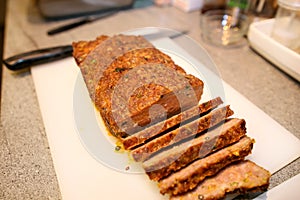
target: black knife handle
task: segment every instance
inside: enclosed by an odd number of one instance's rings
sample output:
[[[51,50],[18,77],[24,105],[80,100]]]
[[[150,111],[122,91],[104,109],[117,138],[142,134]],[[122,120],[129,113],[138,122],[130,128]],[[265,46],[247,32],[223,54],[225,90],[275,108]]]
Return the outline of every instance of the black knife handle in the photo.
[[[6,59],[3,62],[6,66],[9,69],[14,71],[23,69],[32,66],[45,63],[48,62],[58,60],[72,55],[73,49],[71,45],[67,45],[65,46],[46,48],[32,51],[16,55]]]

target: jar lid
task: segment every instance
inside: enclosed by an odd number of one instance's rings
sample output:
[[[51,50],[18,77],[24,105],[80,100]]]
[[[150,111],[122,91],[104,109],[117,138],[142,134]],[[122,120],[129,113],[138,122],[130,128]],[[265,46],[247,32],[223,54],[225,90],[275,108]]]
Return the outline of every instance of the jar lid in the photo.
[[[288,9],[295,10],[300,10],[300,0],[278,0],[278,2],[279,6],[284,7]]]

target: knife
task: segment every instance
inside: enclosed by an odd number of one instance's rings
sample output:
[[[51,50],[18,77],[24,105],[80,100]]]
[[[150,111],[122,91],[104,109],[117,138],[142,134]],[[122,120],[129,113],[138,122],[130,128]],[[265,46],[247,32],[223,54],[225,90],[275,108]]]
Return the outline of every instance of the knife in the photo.
[[[3,62],[8,69],[15,71],[23,69],[32,66],[41,64],[58,60],[71,56],[72,56],[73,50],[72,45],[66,45],[62,46],[59,46],[41,49],[36,50],[19,54],[8,58],[3,61]],[[166,29],[166,30],[155,32],[143,34],[140,34],[148,40],[152,40],[160,38],[168,37],[172,39],[183,35],[189,32],[188,31],[174,32],[176,31]]]
[[[72,55],[73,49],[71,45],[67,45],[63,46],[60,46],[41,49],[36,50],[16,55],[3,60],[3,62],[8,69],[15,71],[23,69],[28,67],[45,63],[65,58]]]
[[[75,28],[84,24],[90,23],[94,21],[108,17],[117,13],[119,11],[117,10],[112,10],[114,11],[109,11],[101,14],[88,16],[81,19],[75,22],[69,24],[63,25],[59,27],[52,29],[47,32],[48,35],[54,35],[71,29]]]

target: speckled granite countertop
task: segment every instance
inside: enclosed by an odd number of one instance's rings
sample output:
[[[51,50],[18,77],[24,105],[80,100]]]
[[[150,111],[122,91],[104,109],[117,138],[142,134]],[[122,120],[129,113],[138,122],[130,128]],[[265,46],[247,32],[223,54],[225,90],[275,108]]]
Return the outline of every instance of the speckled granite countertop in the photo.
[[[185,13],[175,8],[169,7],[160,8],[151,6],[146,8],[124,11],[115,16],[89,24],[67,32],[51,37],[46,34],[47,29],[67,22],[45,22],[40,18],[34,4],[29,0],[20,1],[10,0],[8,4],[5,38],[4,57],[8,57],[26,51],[51,46],[69,44],[73,41],[84,39],[92,39],[100,34],[112,34],[134,28],[149,26],[165,27],[180,30],[190,30],[188,35],[205,47],[216,64],[223,79],[297,137],[300,138],[300,84],[257,54],[247,45],[237,48],[228,49],[212,46],[203,42],[201,38],[201,31],[199,25],[199,12]],[[18,73],[14,73],[4,68],[2,82],[1,120],[0,133],[0,199],[61,199],[59,188],[39,107],[30,71],[25,71]],[[272,176],[271,181],[271,188],[295,175],[300,173],[300,158],[293,162]]]

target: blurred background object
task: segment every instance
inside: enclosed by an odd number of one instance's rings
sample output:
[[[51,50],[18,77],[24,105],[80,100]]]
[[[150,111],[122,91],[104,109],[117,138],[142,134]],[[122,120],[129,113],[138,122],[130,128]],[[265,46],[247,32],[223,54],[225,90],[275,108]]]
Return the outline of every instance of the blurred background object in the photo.
[[[268,18],[273,18],[276,12],[277,8],[277,0],[205,0],[204,4],[201,10],[202,15],[200,20],[203,39],[208,42],[219,46],[224,46],[229,47],[236,46],[241,46],[240,44],[244,43],[244,36],[247,36],[248,30],[250,24],[255,21],[259,21]]]
[[[278,4],[279,6],[278,10],[276,14],[275,21],[271,35],[274,39],[290,49],[300,52],[300,0],[278,0]]]
[[[238,8],[242,11],[241,12],[245,13],[250,16],[250,15],[258,17],[270,18],[274,17],[275,14],[278,6],[277,5],[277,0],[204,0],[204,4],[201,10],[202,13],[206,12],[207,10],[231,8]]]
[[[220,9],[225,9],[226,7],[227,0],[204,0],[204,4],[201,10],[202,14],[203,13],[209,10]]]
[[[275,14],[278,6],[277,4],[277,0],[248,0],[248,5],[246,9],[246,12],[255,16],[267,18],[271,18],[274,17]]]
[[[203,7],[204,3],[205,0],[173,0],[173,6],[178,8],[186,12],[189,12],[201,9]]]
[[[236,13],[232,10],[226,9],[221,10],[209,10],[204,13],[201,18],[200,25],[202,32],[202,36],[204,41],[217,46],[235,47],[239,47],[246,44],[246,40],[245,40],[244,36],[247,32],[249,24],[247,16],[241,13]]]
[[[76,17],[97,14],[102,13],[107,11],[116,10],[128,9],[132,7],[135,1],[133,0],[38,0],[37,5],[41,13],[45,19],[50,20],[57,20]]]
[[[154,4],[158,6],[168,6],[172,4],[172,0],[154,0]]]

